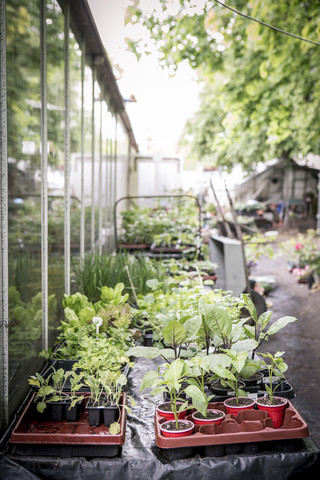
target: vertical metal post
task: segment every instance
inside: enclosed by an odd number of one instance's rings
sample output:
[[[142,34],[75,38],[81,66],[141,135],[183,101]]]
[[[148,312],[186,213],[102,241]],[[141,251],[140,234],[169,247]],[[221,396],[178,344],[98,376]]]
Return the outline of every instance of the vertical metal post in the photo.
[[[112,166],[113,150],[112,131],[111,126],[112,128],[112,118],[113,117],[109,116],[110,120],[109,125],[110,123],[109,137],[108,146],[109,144],[108,155],[107,155],[109,166],[109,170],[108,181],[107,190],[108,196],[107,194],[108,200],[108,210],[107,215],[108,221],[109,239],[109,243],[110,245],[111,228],[112,202]]]
[[[65,293],[70,295],[70,61],[69,44],[70,16],[70,7],[69,0],[66,0],[65,4],[64,29],[64,52],[65,74],[65,120],[64,143],[65,157],[64,172],[65,176],[64,180],[65,184],[64,190],[65,202],[64,234],[65,266]]]
[[[117,134],[118,126],[117,115],[115,118],[115,135],[114,154],[115,169],[114,174],[114,182],[113,201],[113,205],[116,201],[117,193],[117,150],[117,139],[118,135]]]
[[[1,157],[0,170],[0,180],[1,184],[0,195],[0,264],[1,271],[0,276],[0,350],[1,359],[0,380],[0,429],[2,420],[4,427],[7,427],[9,422],[9,347],[8,328],[9,324],[8,293],[8,199],[8,173],[7,168],[8,162],[7,139],[7,94],[6,71],[6,0],[0,0],[0,153]]]
[[[84,165],[85,143],[85,138],[84,115],[84,93],[85,71],[85,43],[83,37],[82,41],[81,52],[82,50],[81,61],[81,191],[80,196],[81,194],[80,229],[80,258],[82,262],[85,254],[85,210],[84,187]]]
[[[318,201],[317,218],[317,232],[319,236],[320,234],[320,171],[319,169],[318,178]]]
[[[95,233],[95,194],[94,196],[95,190],[95,116],[94,112],[95,108],[95,67],[94,56],[92,59],[92,117],[91,121],[92,133],[92,166],[91,189],[91,252],[94,253]]]
[[[47,60],[46,53],[47,41],[46,18],[46,2],[42,1],[40,3],[40,55],[41,97],[41,266],[42,288],[42,348],[48,350],[48,200],[47,177]]]
[[[100,120],[99,143],[99,177],[98,182],[99,180],[98,191],[98,243],[99,253],[101,256],[102,250],[102,201],[101,197],[102,193],[102,159],[103,155],[102,148],[102,104],[103,106],[102,97],[102,93],[101,91],[100,106]]]
[[[109,216],[109,186],[108,188],[109,174],[108,166],[109,164],[109,149],[108,128],[108,112],[106,112],[106,123],[105,121],[106,127],[106,163],[105,192],[105,212],[106,212],[105,216],[106,238],[106,246],[108,249],[109,237],[110,233]]]

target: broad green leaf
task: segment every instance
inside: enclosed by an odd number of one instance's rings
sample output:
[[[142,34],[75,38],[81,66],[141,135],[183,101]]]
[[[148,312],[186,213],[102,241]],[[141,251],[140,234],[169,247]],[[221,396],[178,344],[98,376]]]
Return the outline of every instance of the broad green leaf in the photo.
[[[37,408],[36,406],[38,412],[40,413],[44,413],[42,412],[44,411],[46,407],[46,403],[44,402],[38,402],[37,404]]]
[[[232,362],[233,367],[236,369],[237,373],[240,373],[244,366],[248,357],[248,353],[247,351],[243,351],[236,354],[236,360]]]
[[[174,345],[178,345],[183,342],[185,341],[186,335],[185,328],[178,321],[172,320],[171,320],[166,327],[163,332],[163,337],[165,342],[173,346]]]
[[[152,371],[147,372],[141,380],[140,391],[142,391],[153,386],[155,382],[159,377],[159,376],[158,372],[152,370]]]
[[[270,311],[266,311],[259,316],[258,323],[261,327],[261,331],[263,331],[265,327],[266,327],[270,320],[272,316],[272,312]]]
[[[120,424],[118,422],[114,422],[110,425],[109,429],[109,433],[112,435],[116,435],[120,433]]]
[[[255,306],[250,297],[248,294],[243,294],[242,297],[245,303],[245,305],[255,323],[257,323],[257,314]]]
[[[255,349],[257,347],[258,343],[258,342],[252,339],[247,339],[236,342],[232,345],[232,349],[238,352],[248,352]]]
[[[241,371],[241,376],[244,378],[249,378],[253,375],[261,368],[261,364],[260,361],[256,360],[250,360],[252,359],[248,360],[247,361]]]
[[[297,318],[292,316],[286,316],[282,317],[273,323],[270,327],[267,332],[267,335],[272,335],[276,333],[290,323],[297,321]]]
[[[79,322],[78,316],[77,315],[71,308],[67,307],[64,310],[65,319],[70,323],[75,322]]]
[[[232,327],[232,320],[227,310],[221,307],[214,305],[203,304],[201,308],[204,315],[205,321],[211,332],[221,338],[227,337],[230,335]]]
[[[118,377],[118,378],[116,382],[118,385],[123,386],[127,384],[127,379],[126,375],[122,374]]]
[[[236,381],[236,378],[231,371],[219,365],[217,365],[213,370],[213,371],[219,378],[224,379],[229,379],[233,381]]]
[[[190,398],[191,396],[193,406],[205,416],[206,416],[207,403],[208,403],[206,395],[196,386],[194,385],[188,385],[190,386],[186,387],[185,392]]]
[[[185,322],[184,322],[183,326],[185,330],[186,337],[185,340],[186,342],[190,342],[196,338],[198,333],[201,326],[202,320],[201,315],[198,315],[194,317],[189,319]]]
[[[156,279],[150,279],[146,281],[146,285],[153,291],[157,289],[162,284]]]
[[[40,386],[40,382],[39,379],[32,377],[31,376],[28,380],[28,383],[33,386],[38,386],[38,387]]]
[[[129,349],[129,350],[125,352],[125,355],[129,357],[132,356],[139,358],[141,358],[139,357],[153,359],[160,356],[160,351],[158,348],[152,347],[147,347],[139,346],[137,347],[133,347]]]
[[[204,358],[207,363],[208,361],[211,370],[214,371],[217,366],[221,367],[226,368],[230,366],[231,365],[231,361],[230,357],[225,354],[221,353],[219,354],[212,354],[202,358]]]
[[[168,380],[173,381],[171,382],[177,381],[180,379],[183,371],[183,361],[179,359],[177,359],[171,363],[168,368],[164,371],[163,376],[165,383]]]

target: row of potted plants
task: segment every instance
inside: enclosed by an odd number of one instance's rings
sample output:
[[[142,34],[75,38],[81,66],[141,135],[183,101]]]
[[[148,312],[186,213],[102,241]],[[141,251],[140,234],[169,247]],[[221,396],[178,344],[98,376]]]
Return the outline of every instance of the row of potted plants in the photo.
[[[285,241],[281,246],[285,252],[291,251],[291,257],[288,263],[289,270],[297,279],[298,283],[307,283],[311,289],[313,284],[319,284],[320,266],[320,245],[319,236],[316,230],[310,229],[305,233],[298,233],[296,238]]]
[[[84,406],[87,412],[90,425],[97,426],[103,423],[110,427],[110,434],[119,434],[120,425],[119,421],[120,399],[127,381],[126,368],[133,366],[125,352],[133,342],[133,338],[129,328],[131,324],[130,306],[128,302],[129,294],[123,294],[124,285],[120,283],[114,287],[102,287],[99,301],[93,303],[89,301],[87,297],[79,292],[72,295],[65,295],[63,302],[65,318],[61,323],[57,347],[54,351],[45,351],[40,354],[53,363],[44,376],[37,373],[29,379],[29,384],[33,386],[36,390],[34,399],[39,413],[43,413],[47,408],[52,411],[54,405],[59,411],[50,419],[60,421],[65,417],[70,421],[77,421]],[[123,408],[129,408],[127,404]]]
[[[274,384],[273,377],[283,378],[287,367],[282,358],[283,352],[277,352],[274,356],[270,353],[256,353],[263,341],[297,319],[293,317],[282,317],[269,326],[272,312],[266,312],[258,317],[253,303],[248,295],[242,295],[241,299],[235,299],[224,292],[203,291],[199,289],[188,293],[193,299],[189,304],[184,296],[184,288],[174,291],[167,311],[161,294],[161,313],[144,307],[143,311],[147,322],[156,317],[161,324],[162,339],[157,338],[156,347],[136,346],[129,349],[127,356],[151,358],[161,358],[166,361],[155,371],[146,372],[141,384],[141,390],[150,388],[153,394],[166,394],[170,405],[170,413],[174,418],[169,425],[169,436],[176,434],[181,437],[184,427],[178,421],[181,414],[191,407],[197,410],[198,421],[206,421],[208,416],[214,415],[218,412],[208,412],[207,407],[213,396],[208,393],[213,382],[218,380],[221,385],[234,392],[234,397],[226,400],[226,408],[235,412],[242,408],[252,408],[256,403],[261,409],[271,405],[272,411],[281,403],[285,409],[287,401],[273,394],[281,383]],[[247,393],[241,386],[240,380],[249,378],[264,367],[269,371],[269,382],[264,383],[265,396],[257,402],[247,397]],[[240,317],[244,306],[249,314],[253,325],[248,325],[248,317]],[[275,420],[274,425],[276,429],[281,425],[281,420]],[[164,423],[161,428],[167,428]]]
[[[157,247],[173,247],[180,249],[185,246],[189,246],[197,247],[199,239],[199,211],[196,207],[194,198],[181,197],[168,199],[165,203],[158,201],[156,208],[138,206],[134,205],[129,209],[121,211],[121,231],[119,237],[119,248],[125,248],[129,246],[135,247],[157,249]]]

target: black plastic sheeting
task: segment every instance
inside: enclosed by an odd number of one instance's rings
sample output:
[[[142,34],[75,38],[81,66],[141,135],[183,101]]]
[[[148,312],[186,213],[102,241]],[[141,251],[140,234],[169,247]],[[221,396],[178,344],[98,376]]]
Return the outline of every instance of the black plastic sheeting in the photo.
[[[311,479],[319,479],[320,461],[320,451],[310,438],[298,443],[299,447],[292,451],[288,451],[290,445],[285,442],[279,444],[268,442],[269,446],[263,451],[251,454],[247,453],[231,454],[218,457],[207,457],[200,454],[177,460],[169,460],[163,456],[164,452],[156,447],[153,421],[155,406],[161,398],[139,392],[140,381],[145,372],[157,367],[157,361],[139,359],[130,375],[129,393],[134,397],[137,403],[128,419],[125,444],[122,448],[121,456],[110,458],[63,457],[51,456],[19,455],[19,449],[9,444],[8,449],[0,460],[0,480],[68,480],[72,479],[83,480],[145,480],[189,480],[201,479],[236,480],[245,478],[262,480]]]

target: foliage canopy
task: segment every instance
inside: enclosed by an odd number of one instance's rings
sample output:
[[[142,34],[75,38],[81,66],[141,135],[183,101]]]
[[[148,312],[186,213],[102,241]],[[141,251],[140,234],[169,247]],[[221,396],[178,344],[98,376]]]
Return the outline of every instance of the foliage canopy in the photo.
[[[197,157],[228,168],[240,162],[246,170],[253,169],[258,162],[277,157],[294,158],[304,156],[310,152],[319,154],[319,134],[318,129],[320,113],[319,107],[320,89],[319,74],[320,46],[297,39],[243,17],[222,6],[213,0],[184,0],[168,2],[162,0],[146,3],[135,0],[127,12],[127,21],[144,27],[150,34],[150,44],[140,40],[128,40],[129,47],[138,57],[145,53],[150,53],[153,43],[158,47],[160,64],[174,71],[181,62],[188,62],[199,74],[199,81],[204,82],[200,107],[193,119],[187,123],[184,137],[192,137],[192,151]],[[319,41],[320,23],[320,6],[318,0],[268,2],[264,0],[233,0],[232,7],[245,14],[283,30],[315,42]]]

